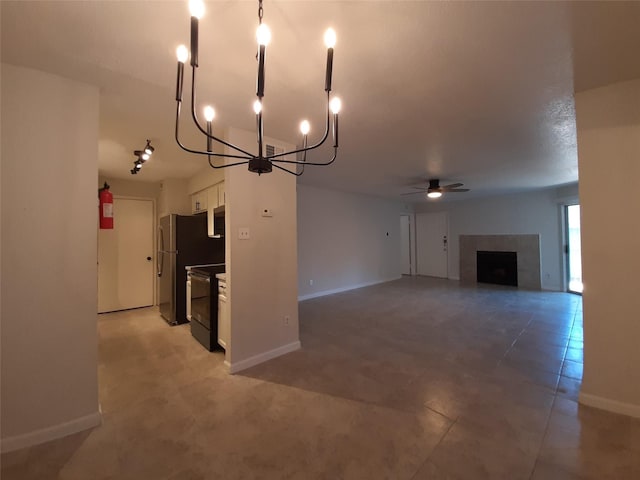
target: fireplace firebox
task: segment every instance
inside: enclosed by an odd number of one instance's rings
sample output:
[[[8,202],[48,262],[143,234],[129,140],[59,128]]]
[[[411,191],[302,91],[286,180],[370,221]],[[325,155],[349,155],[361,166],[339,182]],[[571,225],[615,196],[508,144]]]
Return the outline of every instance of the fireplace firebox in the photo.
[[[501,285],[518,286],[517,257],[517,252],[486,251],[477,251],[477,282]]]

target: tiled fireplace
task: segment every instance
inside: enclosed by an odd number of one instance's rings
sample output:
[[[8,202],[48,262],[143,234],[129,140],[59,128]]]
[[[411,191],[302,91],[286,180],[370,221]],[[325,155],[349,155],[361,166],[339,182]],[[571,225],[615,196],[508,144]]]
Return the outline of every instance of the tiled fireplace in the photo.
[[[541,290],[540,263],[540,236],[535,234],[527,235],[461,235],[459,243],[460,247],[460,278],[462,282],[471,283],[478,283],[478,271],[477,266],[478,252],[513,252],[517,260],[517,284],[520,288],[537,290]]]

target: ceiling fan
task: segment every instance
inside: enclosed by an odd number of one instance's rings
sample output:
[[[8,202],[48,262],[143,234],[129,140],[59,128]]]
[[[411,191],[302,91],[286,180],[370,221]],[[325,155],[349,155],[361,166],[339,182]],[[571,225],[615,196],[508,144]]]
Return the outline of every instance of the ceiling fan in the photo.
[[[429,198],[437,198],[441,197],[443,193],[456,192],[468,192],[470,189],[462,188],[458,188],[464,185],[461,183],[456,183],[444,186],[440,186],[440,182],[439,179],[430,179],[428,187],[426,186],[417,186],[411,187],[420,190],[416,192],[412,192],[401,194],[404,195],[409,195],[418,193],[422,193],[426,192]]]

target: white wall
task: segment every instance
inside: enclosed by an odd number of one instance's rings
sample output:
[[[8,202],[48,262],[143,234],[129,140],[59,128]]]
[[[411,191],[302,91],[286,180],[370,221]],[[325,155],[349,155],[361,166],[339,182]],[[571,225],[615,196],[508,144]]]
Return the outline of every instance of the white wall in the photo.
[[[214,169],[208,166],[190,178],[187,183],[187,192],[189,195],[207,188],[215,184],[225,180],[225,169]],[[222,159],[215,159],[214,164],[217,165],[222,164]],[[242,166],[232,167],[233,168],[247,168]],[[206,157],[202,157],[203,161]],[[225,131],[225,135],[227,135]]]
[[[459,279],[459,235],[526,234],[540,234],[541,250],[541,280],[543,289],[552,290],[564,290],[561,207],[562,199],[556,189],[546,189],[534,192],[445,203],[420,205],[415,208],[419,211],[447,211],[449,218],[449,278]],[[417,256],[421,255],[419,244]],[[569,190],[564,188],[562,194]]]
[[[190,196],[188,188],[192,180],[176,178],[165,179],[160,182],[151,182],[128,180],[107,177],[100,175],[98,179],[98,185],[100,189],[105,181],[111,186],[110,190],[114,195],[154,199],[156,203],[157,218],[170,214],[189,215],[191,214]]]
[[[2,64],[2,243],[2,313],[2,447],[5,451],[40,442],[92,426],[99,422],[97,372],[97,270],[96,266],[97,178],[99,96],[96,88],[32,70]]]
[[[150,182],[127,180],[116,178],[112,178],[99,175],[98,178],[98,186],[96,189],[96,196],[97,194],[97,189],[102,188],[105,181],[109,184],[111,193],[114,195],[155,199],[158,198],[160,191],[160,182]]]
[[[296,185],[296,177],[277,170],[260,176],[254,173],[249,173],[246,166],[238,166],[225,169],[226,209],[226,265],[231,323],[230,345],[226,353],[226,360],[230,365],[230,371],[235,372],[292,350],[299,348],[297,291]],[[252,152],[256,150],[256,133],[233,129],[229,129],[226,140]],[[238,228],[250,228],[250,240],[238,240]],[[260,215],[263,208],[271,209],[274,216],[266,218]],[[279,146],[292,147],[270,139],[267,141]],[[284,325],[284,316],[289,316],[289,325]]]
[[[158,197],[158,218],[171,214],[186,215],[191,215],[191,205],[190,196],[188,192],[188,187],[189,181],[185,179],[164,179],[160,184],[160,191]]]
[[[582,230],[584,335],[584,375],[580,399],[583,403],[640,417],[640,296],[638,292],[638,275],[640,271],[640,217],[638,210],[640,203],[640,189],[637,184],[640,177],[640,79],[579,93],[576,99]]]
[[[400,224],[400,214],[408,212],[405,204],[376,197],[323,189],[304,185],[298,185],[298,241],[299,247],[298,270],[298,290],[301,299],[307,298],[400,278],[401,274]]]

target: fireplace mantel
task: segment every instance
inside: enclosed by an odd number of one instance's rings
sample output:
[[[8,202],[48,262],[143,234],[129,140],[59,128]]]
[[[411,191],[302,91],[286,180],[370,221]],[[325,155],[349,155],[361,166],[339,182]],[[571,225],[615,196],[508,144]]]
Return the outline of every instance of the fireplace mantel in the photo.
[[[519,288],[541,290],[540,243],[540,236],[536,234],[525,234],[523,235],[460,235],[459,243],[460,247],[460,276],[461,282],[470,283],[477,283],[477,251],[516,252],[518,261],[517,267]]]

